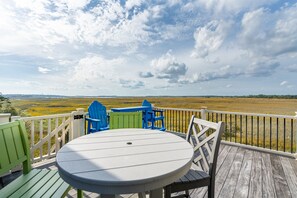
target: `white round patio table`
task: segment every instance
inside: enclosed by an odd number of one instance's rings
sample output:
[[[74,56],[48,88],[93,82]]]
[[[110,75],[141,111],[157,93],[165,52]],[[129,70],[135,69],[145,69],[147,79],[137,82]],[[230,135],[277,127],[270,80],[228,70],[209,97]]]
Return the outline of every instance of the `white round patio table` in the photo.
[[[56,163],[61,177],[68,183],[75,188],[101,194],[101,197],[112,197],[118,194],[122,194],[137,193],[151,191],[152,197],[162,197],[162,188],[183,176],[190,168],[193,155],[193,149],[191,145],[182,138],[170,133],[153,130],[143,129],[129,129],[118,129],[99,132],[80,137],[68,143],[59,150],[56,157]]]

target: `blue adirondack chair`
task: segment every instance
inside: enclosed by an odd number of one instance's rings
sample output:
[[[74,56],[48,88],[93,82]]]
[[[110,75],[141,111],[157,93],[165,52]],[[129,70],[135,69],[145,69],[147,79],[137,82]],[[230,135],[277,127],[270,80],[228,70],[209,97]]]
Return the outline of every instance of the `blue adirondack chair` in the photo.
[[[93,101],[89,107],[88,106],[89,117],[85,119],[88,121],[88,126],[87,131],[88,135],[90,133],[106,130],[110,129],[109,128],[108,121],[108,116],[106,112],[106,107],[97,101]]]
[[[158,110],[153,108],[151,104],[151,103],[146,100],[145,99],[142,103],[142,106],[146,106],[150,107],[149,112],[148,110],[147,115],[144,114],[143,116],[148,116],[146,120],[152,124],[149,126],[151,129],[158,129],[162,131],[164,131],[166,130],[164,122],[164,119],[163,110]],[[157,121],[161,121],[161,127],[157,127],[156,125]],[[144,119],[145,121],[145,118]]]

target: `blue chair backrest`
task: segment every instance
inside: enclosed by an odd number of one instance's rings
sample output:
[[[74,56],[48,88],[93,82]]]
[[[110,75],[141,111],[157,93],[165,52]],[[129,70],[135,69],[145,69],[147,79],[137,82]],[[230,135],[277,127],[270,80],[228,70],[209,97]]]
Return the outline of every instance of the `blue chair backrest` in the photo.
[[[107,127],[108,125],[106,109],[106,107],[102,105],[102,104],[97,101],[93,101],[89,107],[88,106],[89,117],[94,119],[98,119],[100,120],[99,124],[100,125],[95,128],[100,128]]]
[[[145,99],[144,101],[143,99],[142,106],[146,106],[151,107],[151,109],[148,111],[152,111],[153,108],[152,108],[152,104]]]
[[[142,106],[146,106],[151,108],[147,111],[152,112],[153,111],[152,104],[145,99],[144,101],[143,99]],[[153,113],[150,113],[146,116],[148,116],[147,119],[149,120],[153,118],[152,116],[154,116]],[[145,117],[145,115],[142,116]]]

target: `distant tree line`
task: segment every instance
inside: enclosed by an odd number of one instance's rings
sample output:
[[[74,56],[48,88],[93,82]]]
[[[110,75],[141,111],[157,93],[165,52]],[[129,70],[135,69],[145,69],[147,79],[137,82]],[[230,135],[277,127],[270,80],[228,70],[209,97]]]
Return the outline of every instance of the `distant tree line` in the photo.
[[[297,99],[297,95],[268,95],[260,94],[258,95],[253,95],[243,96],[239,96],[237,97],[252,98],[270,98],[274,99],[272,98],[279,99]]]
[[[1,92],[0,93],[0,113],[11,113],[12,116],[14,116],[18,115],[18,111],[15,108],[11,103],[10,99],[7,97],[3,96]]]

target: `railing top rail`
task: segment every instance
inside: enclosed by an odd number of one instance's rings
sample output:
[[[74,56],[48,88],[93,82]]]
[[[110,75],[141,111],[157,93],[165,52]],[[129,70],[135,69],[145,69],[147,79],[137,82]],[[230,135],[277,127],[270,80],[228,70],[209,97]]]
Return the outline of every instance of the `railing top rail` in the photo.
[[[64,114],[56,114],[50,115],[40,116],[26,117],[22,117],[19,119],[25,121],[38,120],[44,119],[57,118],[71,116],[71,113],[66,113]]]
[[[179,108],[175,108],[161,107],[156,107],[154,108],[165,110],[175,110],[186,111],[201,112],[201,109],[193,109]]]
[[[256,113],[252,113],[236,112],[232,112],[222,111],[210,110],[206,110],[206,112],[211,113],[229,114],[236,115],[253,116],[267,117],[284,118],[292,119],[296,119],[296,116],[283,115],[271,114],[266,114]]]

